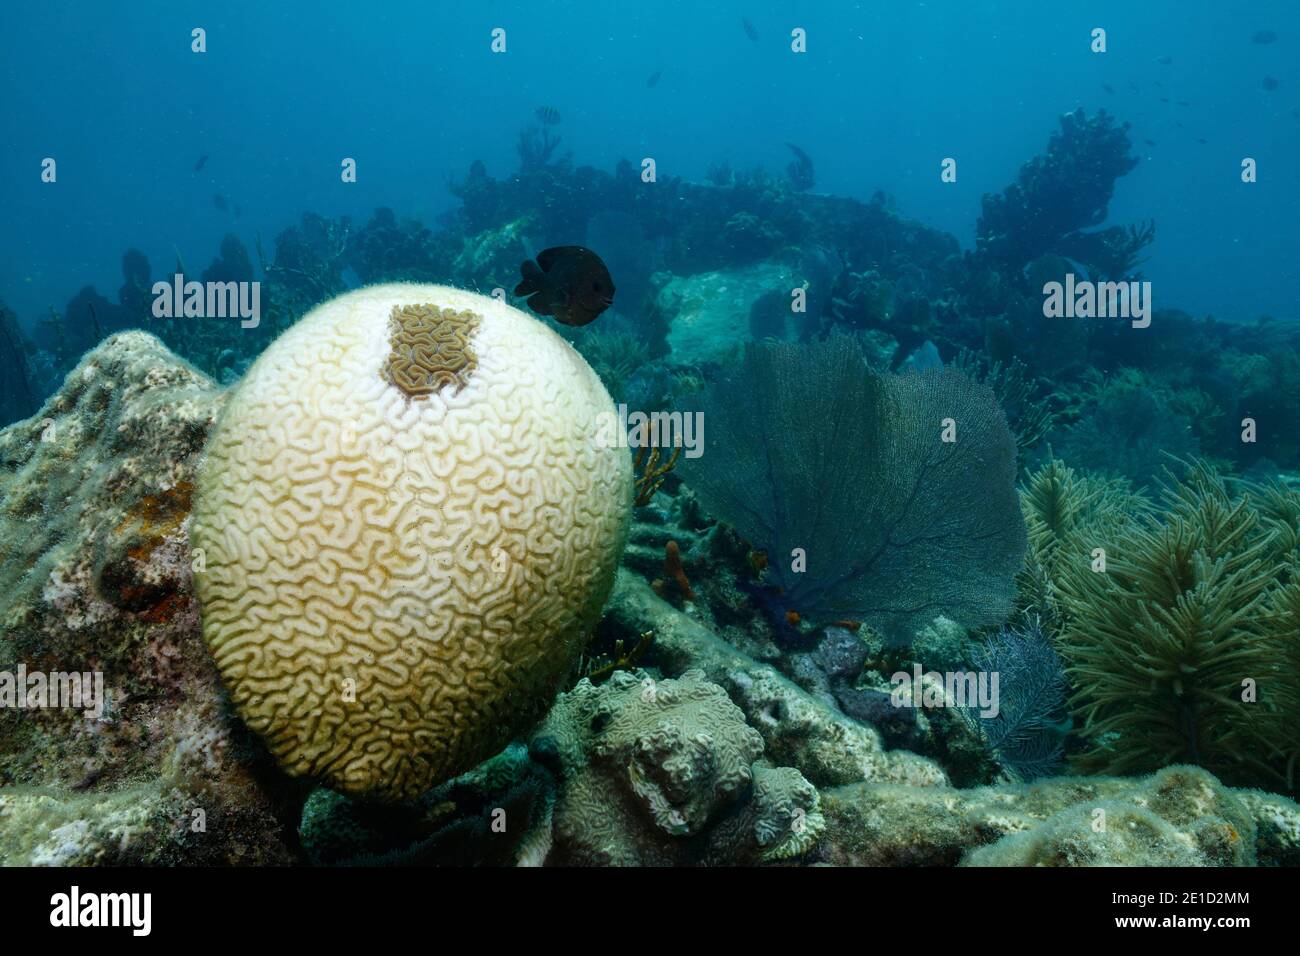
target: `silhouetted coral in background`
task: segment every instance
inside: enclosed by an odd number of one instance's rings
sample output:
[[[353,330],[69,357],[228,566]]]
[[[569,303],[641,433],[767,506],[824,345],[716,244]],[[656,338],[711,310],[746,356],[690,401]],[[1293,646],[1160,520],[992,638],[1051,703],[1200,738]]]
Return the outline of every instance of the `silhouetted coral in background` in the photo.
[[[1081,418],[1052,439],[1054,450],[1073,466],[1096,472],[1127,477],[1139,486],[1151,486],[1159,480],[1170,455],[1183,458],[1198,454],[1200,449],[1192,428],[1192,420],[1175,409],[1165,395],[1151,389],[1140,373],[1131,371],[1108,380],[1098,381],[1085,401]]]
[[[1130,172],[1139,162],[1131,154],[1127,123],[1116,126],[1113,118],[1102,109],[1090,119],[1081,109],[1062,115],[1059,128],[1050,138],[1046,154],[1032,159],[1022,167],[1015,182],[999,194],[984,195],[976,232],[976,246],[979,254],[1005,267],[1017,269],[1043,253],[1064,252],[1060,244],[1105,221],[1116,180]]]
[[[203,283],[214,282],[224,283],[231,282],[249,282],[253,280],[254,274],[253,266],[246,248],[237,236],[228,233],[221,241],[219,254],[201,274],[200,279]]]
[[[0,301],[0,424],[26,417],[35,411],[36,403],[30,378],[27,340],[18,326],[16,316]]]
[[[797,192],[804,192],[812,189],[815,184],[815,178],[813,162],[807,153],[799,147],[787,142],[786,147],[792,152],[794,157],[786,168],[786,176],[790,182],[791,188]]]
[[[362,283],[374,283],[400,281],[423,282],[441,281],[450,263],[450,248],[421,223],[414,220],[399,221],[391,208],[379,207],[365,226],[350,235],[347,260]]]
[[[274,261],[270,264],[263,263],[263,270],[267,278],[276,282],[311,305],[344,291],[343,271],[346,267],[345,256],[351,229],[349,219],[332,220],[312,213],[303,213],[298,226],[285,229],[276,237]]]
[[[122,268],[124,283],[119,289],[118,298],[119,303],[137,318],[137,322],[143,324],[151,314],[153,296],[150,264],[143,252],[133,248],[127,250],[122,256]]]

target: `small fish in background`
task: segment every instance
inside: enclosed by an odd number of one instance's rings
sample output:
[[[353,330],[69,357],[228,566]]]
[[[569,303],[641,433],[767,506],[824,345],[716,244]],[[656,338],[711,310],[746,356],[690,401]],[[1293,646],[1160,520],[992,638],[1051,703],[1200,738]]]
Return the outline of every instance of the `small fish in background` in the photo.
[[[1257,31],[1251,38],[1251,42],[1255,44],[1264,45],[1271,44],[1277,40],[1277,35],[1274,31],[1265,29]]]
[[[202,154],[193,166],[193,171],[196,172],[201,171],[204,167],[209,158],[208,154]]]
[[[224,213],[231,213],[236,221],[242,217],[242,210],[239,204],[230,199],[222,193],[216,193],[213,197],[213,204],[216,209]]]
[[[1172,57],[1168,55],[1163,55],[1156,58],[1156,62],[1161,65],[1171,65],[1173,61]]]
[[[1266,76],[1263,81],[1262,85],[1264,90],[1272,92],[1277,89],[1279,85],[1278,81],[1273,76]]]
[[[1105,92],[1112,95],[1115,93],[1114,89],[1108,84],[1103,83],[1102,87]]]
[[[1189,107],[1190,103],[1184,100],[1180,100],[1176,103],[1181,107]]]
[[[741,24],[743,29],[748,38],[753,42],[759,42],[759,35],[756,29],[748,19],[742,17]]]
[[[549,127],[557,125],[561,122],[561,115],[555,108],[547,106],[536,108],[535,114],[538,121],[542,126]]]
[[[513,291],[516,296],[527,296],[527,306],[538,315],[547,315],[568,326],[586,326],[612,305],[615,288],[606,265],[596,253],[582,246],[560,246],[546,249],[537,255],[536,260],[525,260],[521,265],[522,280]]]
[[[1144,142],[1147,146],[1152,147],[1156,147],[1157,143],[1154,141],[1149,139],[1145,139]]]
[[[1208,144],[1208,140],[1204,138],[1197,138],[1197,142],[1201,144]]]
[[[1166,104],[1170,102],[1170,98],[1168,97],[1160,97],[1161,102]]]
[[[655,71],[648,79],[646,84],[648,88],[654,88],[658,83],[661,77],[661,71]]]
[[[809,191],[815,184],[815,176],[814,165],[809,155],[802,149],[794,144],[788,142],[784,145],[794,153],[794,160],[786,166],[786,173],[792,187],[797,191]]]

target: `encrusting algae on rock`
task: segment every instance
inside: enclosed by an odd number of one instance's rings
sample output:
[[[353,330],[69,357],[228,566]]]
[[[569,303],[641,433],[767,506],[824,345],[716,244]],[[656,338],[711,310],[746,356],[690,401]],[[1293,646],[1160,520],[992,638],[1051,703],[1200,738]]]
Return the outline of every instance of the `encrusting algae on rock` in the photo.
[[[193,593],[188,510],[196,460],[224,397],[215,384],[142,331],[111,336],[88,354],[34,417],[0,430],[0,669],[101,674],[106,694],[100,718],[88,717],[79,708],[0,709],[0,862],[9,864],[282,863],[293,858],[282,820],[295,812],[293,791],[264,785],[270,756],[229,711],[216,669],[200,638],[198,606]]]

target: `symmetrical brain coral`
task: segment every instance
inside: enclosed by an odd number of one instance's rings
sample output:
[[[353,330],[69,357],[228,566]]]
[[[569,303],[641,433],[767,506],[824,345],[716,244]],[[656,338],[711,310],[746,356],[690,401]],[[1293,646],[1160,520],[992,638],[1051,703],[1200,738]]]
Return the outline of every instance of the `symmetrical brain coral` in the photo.
[[[239,711],[290,773],[315,777],[344,792],[408,798],[492,755],[545,711],[609,593],[626,533],[632,483],[627,452],[598,442],[602,417],[613,412],[609,395],[577,352],[545,326],[496,300],[440,286],[399,284],[371,287],[333,299],[307,315],[262,355],[231,395],[199,471],[192,538],[207,567],[197,574],[204,635]]]

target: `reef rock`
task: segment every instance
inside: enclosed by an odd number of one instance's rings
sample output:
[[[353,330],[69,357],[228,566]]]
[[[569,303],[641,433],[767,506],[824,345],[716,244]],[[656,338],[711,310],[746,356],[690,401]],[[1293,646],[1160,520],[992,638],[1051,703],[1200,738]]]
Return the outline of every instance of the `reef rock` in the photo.
[[[797,331],[797,321],[808,316],[791,312],[791,291],[798,283],[790,267],[778,263],[764,262],[733,270],[701,273],[683,277],[673,277],[657,292],[654,310],[671,319],[667,339],[673,363],[691,365],[709,362],[723,363],[738,357],[745,341],[755,337],[791,338]]]
[[[1250,813],[1256,824],[1256,844],[1258,859],[1262,865],[1268,865],[1292,867],[1300,866],[1300,806],[1293,800],[1284,796],[1253,789],[1240,789],[1233,792]]]
[[[227,709],[215,669],[199,637],[197,605],[193,597],[188,515],[195,462],[224,397],[212,381],[172,354],[153,336],[135,331],[113,335],[88,354],[34,417],[0,430],[0,673],[83,676],[86,707],[0,708],[0,863],[255,863],[288,861],[292,854],[281,838],[281,819],[296,813],[291,788],[266,789],[260,777],[270,758]],[[96,673],[102,675],[103,699],[91,702]]]
[[[823,791],[823,809],[829,826],[819,851],[825,861],[841,865],[1101,866],[1183,865],[1188,866],[1242,866],[1285,863],[1294,857],[1294,839],[1285,847],[1282,824],[1265,828],[1256,824],[1255,813],[1295,821],[1295,804],[1276,796],[1253,812],[1247,801],[1201,768],[1174,765],[1146,778],[1082,777],[1047,778],[1024,786],[1007,784],[966,790],[907,788],[887,785],[859,784]]]
[[[876,730],[853,719],[794,684],[774,668],[748,657],[689,615],[672,607],[655,593],[646,581],[623,569],[606,610],[606,625],[617,633],[633,637],[652,630],[655,641],[642,663],[672,675],[696,668],[725,689],[752,726],[762,735],[769,758],[794,767],[820,788],[870,779],[923,787],[947,786],[949,778],[936,763],[906,751],[886,751]]]

